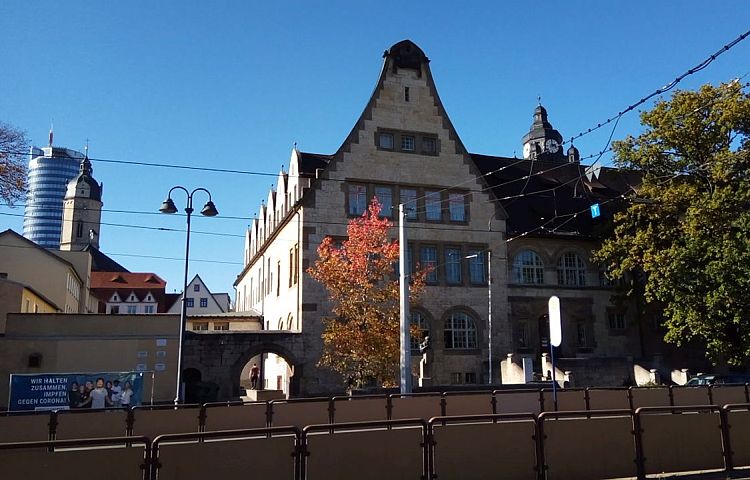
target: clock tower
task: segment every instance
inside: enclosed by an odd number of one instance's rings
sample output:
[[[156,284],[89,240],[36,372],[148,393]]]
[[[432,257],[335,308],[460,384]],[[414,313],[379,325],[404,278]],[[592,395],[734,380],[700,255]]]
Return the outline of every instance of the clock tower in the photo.
[[[525,159],[532,159],[554,161],[566,161],[567,158],[562,148],[562,137],[560,133],[552,127],[548,120],[547,110],[540,103],[536,108],[534,112],[533,122],[528,133],[522,138],[523,148],[523,155]]]

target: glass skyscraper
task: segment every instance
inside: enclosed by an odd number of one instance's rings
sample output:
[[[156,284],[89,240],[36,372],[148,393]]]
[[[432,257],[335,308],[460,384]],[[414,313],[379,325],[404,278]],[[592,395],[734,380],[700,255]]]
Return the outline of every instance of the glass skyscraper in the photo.
[[[79,174],[80,164],[84,157],[82,153],[68,149],[49,146],[42,148],[33,147],[31,151],[28,173],[28,194],[25,208],[23,226],[23,236],[46,248],[59,248],[60,244],[63,210],[63,202],[66,191],[67,183]]]

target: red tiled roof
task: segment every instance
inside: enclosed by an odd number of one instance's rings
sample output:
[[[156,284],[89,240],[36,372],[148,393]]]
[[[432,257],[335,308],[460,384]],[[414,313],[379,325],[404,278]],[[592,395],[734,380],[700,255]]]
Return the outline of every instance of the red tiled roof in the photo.
[[[143,289],[158,290],[166,288],[166,282],[157,275],[153,273],[107,272],[91,272],[91,289]]]

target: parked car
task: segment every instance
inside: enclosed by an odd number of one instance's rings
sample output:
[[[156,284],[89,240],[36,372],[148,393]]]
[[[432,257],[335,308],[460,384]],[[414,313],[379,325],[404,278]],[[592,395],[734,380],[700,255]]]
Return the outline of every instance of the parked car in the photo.
[[[685,384],[688,386],[711,385],[716,384],[739,384],[750,383],[750,374],[704,374],[692,378]]]

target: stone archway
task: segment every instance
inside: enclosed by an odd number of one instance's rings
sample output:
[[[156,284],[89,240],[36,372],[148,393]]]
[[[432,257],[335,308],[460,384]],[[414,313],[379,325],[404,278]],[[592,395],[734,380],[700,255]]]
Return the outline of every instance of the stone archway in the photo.
[[[211,332],[186,332],[183,351],[184,355],[183,365],[185,369],[192,368],[201,371],[203,382],[212,382],[219,386],[217,400],[222,401],[239,398],[241,373],[244,366],[253,357],[262,353],[273,353],[284,358],[294,369],[289,390],[291,396],[298,396],[306,358],[303,349],[302,336],[300,332],[276,331],[233,331]]]
[[[264,343],[255,344],[250,347],[239,356],[230,371],[233,379],[235,379],[232,388],[232,395],[237,397],[240,393],[240,385],[243,369],[253,358],[263,354],[271,353],[283,358],[292,370],[292,374],[289,388],[289,397],[299,396],[299,381],[303,367],[300,361],[293,353],[283,346],[273,342],[262,342]]]

